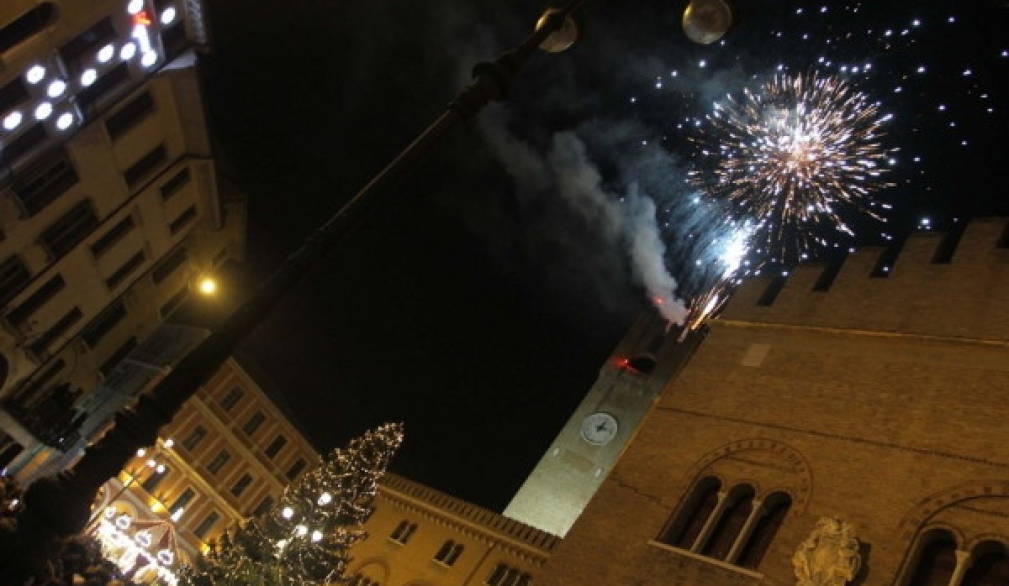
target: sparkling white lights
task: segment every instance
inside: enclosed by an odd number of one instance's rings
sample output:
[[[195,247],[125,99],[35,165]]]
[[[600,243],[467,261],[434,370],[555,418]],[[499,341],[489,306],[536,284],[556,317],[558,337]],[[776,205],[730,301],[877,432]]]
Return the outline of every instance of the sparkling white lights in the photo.
[[[12,111],[3,118],[2,124],[4,129],[9,131],[13,130],[19,126],[23,118],[22,114],[18,111]]]
[[[102,63],[106,63],[110,61],[115,54],[115,49],[114,45],[110,43],[101,48],[98,52],[96,56],[98,62]]]
[[[66,84],[63,80],[56,79],[51,82],[48,86],[46,91],[47,95],[51,98],[56,98],[62,95],[66,88]]]
[[[128,42],[123,45],[120,50],[119,54],[121,59],[125,61],[132,59],[135,55],[137,51],[136,44],[132,42]]]
[[[34,65],[29,68],[26,74],[26,79],[29,83],[34,85],[38,83],[45,77],[46,71],[45,67],[38,65]]]
[[[97,71],[93,68],[89,68],[82,72],[80,79],[81,86],[87,87],[93,84],[97,78]]]
[[[169,25],[175,20],[176,16],[176,10],[174,6],[169,6],[162,12],[160,16],[160,20],[163,25]]]

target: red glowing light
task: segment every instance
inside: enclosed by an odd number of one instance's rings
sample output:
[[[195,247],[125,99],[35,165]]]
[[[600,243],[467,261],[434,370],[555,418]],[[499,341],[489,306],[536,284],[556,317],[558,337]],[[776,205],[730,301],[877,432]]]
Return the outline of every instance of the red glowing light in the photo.
[[[621,368],[628,368],[630,363],[629,359],[625,357],[621,358],[616,359],[616,365]]]
[[[153,23],[146,11],[142,11],[133,16],[133,20],[134,24],[149,26]]]
[[[656,305],[660,305],[664,304],[664,299],[660,297],[653,298]]]

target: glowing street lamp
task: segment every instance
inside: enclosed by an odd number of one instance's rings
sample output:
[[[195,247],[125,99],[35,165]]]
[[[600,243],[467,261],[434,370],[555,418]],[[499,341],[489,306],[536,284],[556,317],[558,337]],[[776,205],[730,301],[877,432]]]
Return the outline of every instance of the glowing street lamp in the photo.
[[[215,279],[206,275],[200,279],[197,284],[197,288],[200,293],[206,296],[213,296],[217,291],[218,285]]]

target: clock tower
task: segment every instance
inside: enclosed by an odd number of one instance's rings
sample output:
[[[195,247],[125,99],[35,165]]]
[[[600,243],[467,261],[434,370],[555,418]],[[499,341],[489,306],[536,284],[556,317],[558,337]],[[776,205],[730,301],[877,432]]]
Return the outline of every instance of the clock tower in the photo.
[[[679,329],[667,331],[666,322],[654,312],[648,312],[636,320],[602,368],[597,380],[504,511],[505,516],[561,537],[566,534],[614,465],[641,422],[667,383],[684,365],[703,336],[699,331],[678,342]]]

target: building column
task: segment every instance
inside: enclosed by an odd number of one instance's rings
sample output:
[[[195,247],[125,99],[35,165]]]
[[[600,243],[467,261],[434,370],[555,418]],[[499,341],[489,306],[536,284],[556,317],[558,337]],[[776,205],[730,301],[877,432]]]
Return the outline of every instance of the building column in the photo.
[[[970,565],[971,559],[971,553],[966,551],[958,550],[955,551],[956,565],[948,586],[960,586],[961,583]]]
[[[741,529],[728,554],[725,561],[734,565],[742,549],[748,541],[758,521],[767,512],[764,510],[762,500],[753,499],[751,512]]]
[[[717,502],[691,547],[690,552],[698,553],[707,541],[717,522],[721,517],[727,504],[727,499],[728,493],[720,490],[717,494]]]

